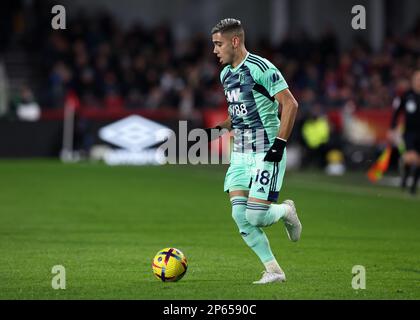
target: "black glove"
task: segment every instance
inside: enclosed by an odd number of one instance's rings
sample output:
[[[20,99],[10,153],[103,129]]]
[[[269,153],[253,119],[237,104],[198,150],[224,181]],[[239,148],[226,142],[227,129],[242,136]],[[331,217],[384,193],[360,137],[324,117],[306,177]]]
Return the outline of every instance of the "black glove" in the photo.
[[[286,141],[283,140],[277,137],[276,138],[276,139],[264,158],[264,161],[271,162],[279,162],[282,160],[285,147],[286,147]]]
[[[220,134],[220,132],[218,135],[214,136],[212,136],[211,130],[215,129],[219,131],[223,129],[221,128],[223,127],[217,126],[213,128],[207,128],[203,129],[205,130],[208,137],[209,141],[215,140],[215,139],[219,138]]]

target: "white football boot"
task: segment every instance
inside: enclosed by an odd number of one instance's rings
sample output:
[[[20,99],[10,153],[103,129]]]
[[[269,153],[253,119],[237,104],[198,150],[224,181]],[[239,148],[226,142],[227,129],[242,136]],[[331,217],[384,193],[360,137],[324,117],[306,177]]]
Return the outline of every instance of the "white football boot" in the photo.
[[[293,201],[291,200],[286,200],[282,203],[286,205],[287,205],[286,215],[282,219],[285,225],[287,234],[289,239],[294,242],[298,241],[300,238],[302,230],[302,226],[297,214],[296,208]]]
[[[254,281],[253,284],[264,284],[276,282],[284,282],[286,281],[286,277],[284,273],[276,273],[264,271],[261,279],[257,281]]]

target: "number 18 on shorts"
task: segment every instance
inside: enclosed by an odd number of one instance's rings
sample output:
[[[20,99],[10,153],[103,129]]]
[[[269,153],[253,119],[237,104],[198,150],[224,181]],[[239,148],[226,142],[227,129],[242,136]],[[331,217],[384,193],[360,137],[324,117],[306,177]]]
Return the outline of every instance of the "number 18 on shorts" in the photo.
[[[229,192],[239,190],[249,190],[249,197],[275,202],[277,201],[282,184],[286,167],[286,152],[282,160],[280,163],[268,162],[263,161],[265,153],[240,153],[232,152],[231,163],[226,175],[225,180],[224,191]]]

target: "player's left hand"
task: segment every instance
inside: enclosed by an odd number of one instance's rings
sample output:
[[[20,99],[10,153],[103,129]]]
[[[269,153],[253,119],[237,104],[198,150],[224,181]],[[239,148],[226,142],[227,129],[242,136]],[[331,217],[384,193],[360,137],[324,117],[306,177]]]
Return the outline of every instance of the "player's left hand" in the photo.
[[[285,147],[286,147],[286,141],[276,137],[275,141],[271,147],[268,151],[264,158],[264,161],[271,162],[279,162],[282,160]]]

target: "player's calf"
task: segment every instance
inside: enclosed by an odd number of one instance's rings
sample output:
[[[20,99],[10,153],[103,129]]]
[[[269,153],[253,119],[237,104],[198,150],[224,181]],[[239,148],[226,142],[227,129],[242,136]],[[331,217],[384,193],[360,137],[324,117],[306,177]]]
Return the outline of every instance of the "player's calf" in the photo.
[[[272,224],[273,222],[268,219],[267,220],[268,211],[270,207],[271,206],[263,203],[261,203],[248,201],[246,209],[246,218],[250,224],[256,227],[264,227]]]
[[[280,267],[279,267],[271,250],[268,239],[263,230],[250,224],[246,217],[246,211],[247,197],[231,197],[232,209],[232,216],[238,227],[241,235],[245,243],[254,251],[261,261],[263,263],[268,265],[269,271],[281,271]]]
[[[286,205],[282,204],[281,205],[271,204],[271,205],[263,203],[248,201],[246,211],[246,217],[250,224],[257,227],[265,227],[270,226],[278,222],[286,213],[286,209],[287,209]]]
[[[270,205],[256,202],[248,201],[246,209],[246,218],[250,225],[257,227],[267,227],[277,222],[281,219],[284,222],[287,234],[289,239],[294,242],[299,240],[301,235],[302,227],[300,220],[299,220],[293,200],[287,200],[280,204],[272,204]]]

